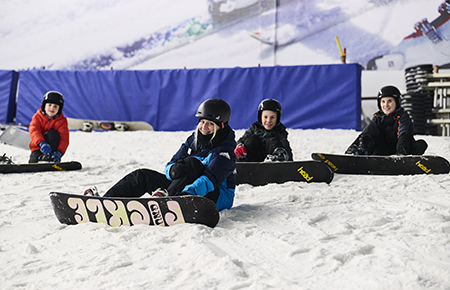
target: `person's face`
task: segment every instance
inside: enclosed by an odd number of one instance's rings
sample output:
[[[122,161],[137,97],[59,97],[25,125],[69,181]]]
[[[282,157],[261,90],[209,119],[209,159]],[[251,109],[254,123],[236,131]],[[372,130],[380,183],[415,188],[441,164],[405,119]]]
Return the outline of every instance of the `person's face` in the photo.
[[[44,109],[46,113],[49,117],[53,117],[58,113],[59,109],[59,105],[51,103],[46,103],[45,107]]]
[[[263,110],[261,116],[261,120],[263,127],[267,130],[271,130],[276,125],[277,121],[277,113],[273,111],[267,110]]]
[[[217,131],[219,127],[213,122],[205,119],[201,119],[199,122],[198,127],[199,132],[203,135],[208,135],[214,133],[214,127],[215,129],[215,126]]]
[[[381,97],[380,104],[381,108],[384,114],[388,115],[394,112],[396,108],[396,102],[394,98],[392,97],[383,97],[382,99]]]

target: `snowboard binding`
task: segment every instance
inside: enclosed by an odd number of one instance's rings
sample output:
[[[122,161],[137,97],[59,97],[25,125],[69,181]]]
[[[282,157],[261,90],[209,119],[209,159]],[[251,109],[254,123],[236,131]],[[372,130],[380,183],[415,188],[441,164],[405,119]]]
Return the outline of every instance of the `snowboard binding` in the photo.
[[[5,152],[2,157],[1,155],[0,158],[0,164],[4,164],[8,165],[13,164],[12,159],[12,157],[7,157]]]
[[[92,132],[93,128],[93,124],[90,122],[84,122],[83,124],[83,128],[81,129],[80,130],[84,132]]]

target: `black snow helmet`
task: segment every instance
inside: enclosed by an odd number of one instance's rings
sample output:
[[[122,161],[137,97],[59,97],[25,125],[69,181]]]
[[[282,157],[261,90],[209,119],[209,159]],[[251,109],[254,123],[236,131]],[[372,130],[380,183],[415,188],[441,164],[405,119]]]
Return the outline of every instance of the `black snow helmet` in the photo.
[[[48,91],[44,96],[41,108],[42,111],[45,115],[45,105],[48,103],[56,104],[59,105],[59,110],[57,114],[59,116],[62,112],[62,111],[64,104],[64,99],[62,95],[58,92],[54,91]]]
[[[262,122],[262,118],[261,120],[262,112],[262,111],[267,110],[269,110],[277,113],[277,124],[279,124],[281,119],[282,109],[282,108],[279,102],[273,99],[265,99],[259,104],[258,111],[258,120],[261,124]]]
[[[200,119],[206,119],[212,121],[217,124],[220,128],[224,128],[228,123],[230,118],[231,112],[230,106],[223,100],[215,98],[212,98],[205,101],[198,107],[197,112],[194,116]]]
[[[380,89],[377,96],[377,102],[379,110],[381,110],[381,106],[380,101],[381,103],[381,98],[386,97],[392,97],[395,99],[396,103],[396,109],[400,108],[400,105],[401,93],[397,87],[390,85],[388,86],[386,86]]]

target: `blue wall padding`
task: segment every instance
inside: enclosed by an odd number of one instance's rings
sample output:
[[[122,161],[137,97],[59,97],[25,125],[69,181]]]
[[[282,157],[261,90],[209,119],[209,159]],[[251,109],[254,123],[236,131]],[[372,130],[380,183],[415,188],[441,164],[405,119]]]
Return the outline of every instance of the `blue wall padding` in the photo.
[[[13,123],[14,121],[16,110],[16,100],[17,88],[19,73],[14,71],[8,70],[0,70],[0,123],[6,124],[9,123]]]
[[[65,99],[64,113],[66,117],[100,120],[129,121],[144,121],[150,123],[157,131],[189,131],[195,128],[197,120],[194,116],[200,103],[209,98],[222,98],[230,104],[232,111],[230,124],[233,129],[244,129],[256,121],[258,104],[265,98],[276,98],[283,106],[282,122],[289,128],[313,129],[320,128],[361,130],[361,66],[357,64],[332,65],[290,66],[243,68],[136,71],[60,71],[38,70],[20,72],[20,85],[17,103],[17,123],[29,124],[33,115],[41,104],[43,95],[52,89],[61,92]]]

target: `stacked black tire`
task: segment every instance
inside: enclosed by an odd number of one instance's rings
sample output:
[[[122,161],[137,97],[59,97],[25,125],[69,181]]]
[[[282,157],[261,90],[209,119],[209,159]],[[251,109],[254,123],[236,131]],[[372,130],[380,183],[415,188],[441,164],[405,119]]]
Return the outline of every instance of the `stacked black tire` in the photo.
[[[407,93],[403,95],[401,106],[409,113],[414,125],[414,134],[421,135],[438,135],[438,129],[437,125],[430,124],[426,123],[428,119],[434,119],[436,115],[432,112],[433,106],[434,89],[423,88],[423,85],[429,84],[428,75],[433,73],[433,65],[421,65],[412,67],[405,69],[405,74]]]

